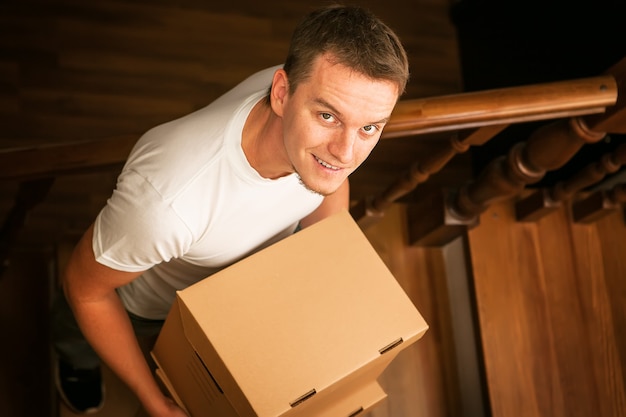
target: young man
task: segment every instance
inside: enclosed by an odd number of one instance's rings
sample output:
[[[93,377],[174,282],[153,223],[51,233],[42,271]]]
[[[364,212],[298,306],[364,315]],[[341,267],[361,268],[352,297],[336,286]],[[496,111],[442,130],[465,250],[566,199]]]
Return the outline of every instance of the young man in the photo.
[[[185,414],[160,392],[133,330],[151,328],[155,335],[168,312],[176,292],[294,232],[298,224],[303,228],[348,206],[349,190],[347,177],[366,159],[378,140],[408,79],[407,56],[396,35],[377,18],[360,8],[335,6],[314,11],[296,28],[285,65],[258,72],[208,106],[189,115],[150,130],[138,141],[122,172],[111,198],[78,244],[70,260],[63,279],[64,293],[82,332],[97,354],[82,352],[70,339],[67,321],[58,319],[56,343],[59,359],[58,385],[62,396],[77,411],[88,412],[98,409],[103,399],[97,365],[100,357],[133,391],[151,416],[180,416]]]

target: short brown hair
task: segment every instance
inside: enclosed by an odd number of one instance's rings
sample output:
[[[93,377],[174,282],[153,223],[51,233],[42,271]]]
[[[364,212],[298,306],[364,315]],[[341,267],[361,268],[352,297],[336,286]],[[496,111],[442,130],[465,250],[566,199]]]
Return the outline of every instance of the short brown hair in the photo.
[[[289,85],[291,92],[295,91],[299,83],[307,79],[315,59],[322,54],[329,53],[336,62],[352,69],[370,78],[393,81],[398,87],[399,95],[404,92],[409,76],[409,70],[407,54],[396,34],[385,24],[368,10],[355,6],[334,5],[315,10],[307,15],[294,30],[284,68],[289,80]]]

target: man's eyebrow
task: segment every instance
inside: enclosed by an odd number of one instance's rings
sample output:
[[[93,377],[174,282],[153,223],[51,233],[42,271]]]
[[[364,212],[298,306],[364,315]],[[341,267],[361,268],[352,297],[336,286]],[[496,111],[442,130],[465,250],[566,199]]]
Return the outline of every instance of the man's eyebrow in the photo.
[[[331,104],[329,103],[325,100],[321,98],[317,98],[313,100],[315,101],[314,102],[325,107],[341,118],[342,117],[342,113]]]
[[[331,104],[329,103],[325,100],[321,98],[315,98],[314,102],[323,106],[329,109],[330,110],[341,119],[342,117],[342,113]],[[370,123],[371,124],[385,124],[389,121],[390,117],[391,116],[389,116],[377,121]]]

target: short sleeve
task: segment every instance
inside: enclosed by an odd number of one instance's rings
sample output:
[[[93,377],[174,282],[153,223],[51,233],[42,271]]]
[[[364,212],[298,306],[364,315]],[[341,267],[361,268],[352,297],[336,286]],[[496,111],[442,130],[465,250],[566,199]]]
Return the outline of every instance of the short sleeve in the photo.
[[[96,219],[92,244],[96,260],[100,263],[113,269],[130,272],[138,272],[148,269],[157,264],[182,256],[192,244],[192,235],[184,221],[179,217],[168,200],[163,198],[146,179],[134,171],[130,170],[120,174],[116,188]]]

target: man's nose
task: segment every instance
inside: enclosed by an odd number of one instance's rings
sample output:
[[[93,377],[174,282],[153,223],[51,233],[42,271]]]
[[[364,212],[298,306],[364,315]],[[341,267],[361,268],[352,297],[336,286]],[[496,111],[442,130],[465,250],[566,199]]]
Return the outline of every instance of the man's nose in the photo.
[[[343,164],[347,164],[352,161],[354,153],[354,147],[356,138],[356,134],[347,130],[343,130],[343,131],[335,136],[329,145],[329,150],[332,155],[337,159],[337,161]]]

